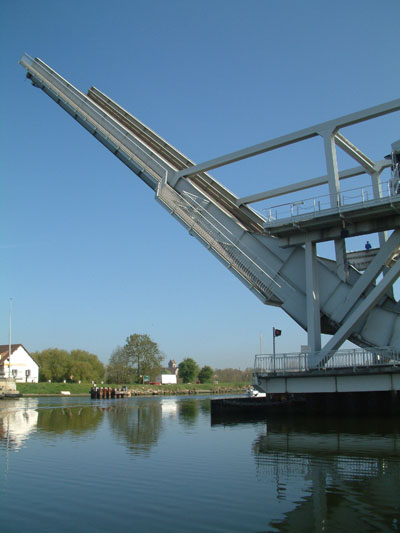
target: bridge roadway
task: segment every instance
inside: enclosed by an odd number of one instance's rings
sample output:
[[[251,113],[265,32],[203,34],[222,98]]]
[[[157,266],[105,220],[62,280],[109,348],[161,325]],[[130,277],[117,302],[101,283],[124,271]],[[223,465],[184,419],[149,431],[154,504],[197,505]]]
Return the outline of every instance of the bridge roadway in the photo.
[[[120,106],[106,95],[94,87],[91,87],[88,92],[88,97],[99,106],[136,136],[139,140],[151,148],[177,171],[179,171],[194,166],[194,163],[157,134]],[[246,229],[260,233],[264,232],[263,226],[264,220],[253,210],[244,204],[238,207],[237,203],[238,197],[215,180],[208,173],[202,172],[191,176],[191,181],[197,185],[207,196],[216,201],[226,210],[233,215],[244,225]]]
[[[328,260],[316,256],[316,243],[321,237],[314,238],[312,231],[305,230],[306,240],[286,246],[277,235],[270,236],[264,219],[248,206],[249,200],[241,200],[207,174],[208,170],[317,136],[322,137],[328,173],[323,182],[328,184],[331,196],[340,193],[340,178],[366,173],[370,175],[374,189],[379,192],[380,173],[385,165],[381,161],[373,162],[340,133],[339,129],[400,110],[400,99],[323,123],[196,165],[104,94],[92,87],[86,95],[78,90],[38,58],[33,59],[26,55],[20,61],[33,85],[39,88],[59,105],[141,179],[156,193],[156,200],[251,291],[265,304],[278,306],[307,331],[311,365],[316,367],[347,339],[362,347],[395,346],[400,353],[400,317],[399,306],[390,289],[400,275],[400,261],[385,269],[400,247],[400,221],[395,212],[385,227],[395,230],[387,241],[382,240],[380,250],[363,273],[346,265],[345,238],[351,233],[353,225],[345,226],[342,215],[336,216],[335,223],[341,222],[340,237],[333,236],[337,260]],[[358,169],[338,172],[335,144],[361,165]],[[321,350],[321,332],[334,336]],[[320,178],[307,181],[302,187],[320,184]],[[382,219],[380,211],[375,218]]]

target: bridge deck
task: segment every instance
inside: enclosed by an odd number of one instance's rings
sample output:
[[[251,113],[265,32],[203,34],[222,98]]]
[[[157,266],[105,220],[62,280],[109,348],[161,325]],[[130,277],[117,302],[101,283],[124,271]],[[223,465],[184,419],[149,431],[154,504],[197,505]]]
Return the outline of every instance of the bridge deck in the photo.
[[[400,195],[391,196],[339,207],[312,211],[307,213],[299,214],[276,220],[269,220],[264,226],[266,234],[282,239],[287,239],[292,244],[299,244],[306,241],[306,235],[312,232],[316,233],[315,239],[321,242],[343,237],[343,222],[346,221],[346,237],[348,237],[389,230],[400,226]]]
[[[268,394],[325,393],[370,392],[389,391],[400,395],[400,366],[391,365],[349,368],[333,368],[324,370],[316,369],[299,372],[278,372],[274,373],[256,372],[254,378],[254,384],[260,390]]]
[[[381,391],[400,391],[400,355],[390,347],[371,350],[340,350],[331,354],[330,357],[316,367],[310,368],[308,361],[308,354],[301,353],[293,354],[259,355],[255,356],[254,375],[254,384],[262,391],[268,393],[295,393],[338,392]]]

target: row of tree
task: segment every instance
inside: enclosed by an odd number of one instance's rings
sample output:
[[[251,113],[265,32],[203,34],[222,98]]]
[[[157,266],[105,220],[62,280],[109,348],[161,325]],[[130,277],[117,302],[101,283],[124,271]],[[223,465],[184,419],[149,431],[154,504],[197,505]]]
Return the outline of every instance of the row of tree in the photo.
[[[141,383],[144,376],[148,376],[150,381],[154,381],[160,374],[164,372],[162,365],[164,357],[157,344],[146,334],[133,334],[128,337],[124,346],[116,349],[111,355],[107,369],[107,381],[114,383]],[[213,371],[211,367],[205,365],[201,370],[192,358],[186,358],[179,365],[179,371],[178,376],[185,384],[198,379],[201,383],[210,382],[213,376]]]
[[[196,362],[191,358],[186,358],[178,365],[179,371],[179,377],[184,383],[188,383],[193,381],[197,379],[202,383],[207,383],[212,381],[214,373],[213,369],[207,365],[200,369]]]
[[[248,382],[252,380],[253,369],[249,368],[243,369],[245,370],[230,368],[213,370],[210,366],[206,365],[200,369],[194,360],[190,358],[186,358],[179,366],[179,377],[182,378],[183,382],[189,382],[197,379],[202,383],[206,383],[211,381],[230,382]]]
[[[214,379],[221,382],[231,383],[240,382],[250,382],[253,374],[253,368],[247,368],[243,370],[239,369],[231,368],[226,368],[224,369],[215,369],[214,374]]]
[[[52,348],[31,354],[39,364],[41,382],[50,380],[56,382],[68,381],[97,382],[104,381],[108,383],[125,384],[142,383],[144,376],[148,376],[151,381],[155,381],[159,375],[165,371],[162,366],[164,356],[157,345],[147,334],[134,334],[127,337],[125,346],[116,348],[112,353],[106,368],[96,355],[82,350],[75,350],[69,351]],[[251,368],[244,371],[236,369],[213,370],[210,366],[206,365],[200,369],[197,363],[191,358],[185,358],[178,366],[178,377],[184,383],[198,381],[206,383],[216,380],[223,382],[249,381],[251,377]]]
[[[30,355],[37,361],[39,367],[39,375],[40,381],[48,381],[61,382],[65,380],[70,381],[80,381],[84,382],[99,381],[103,380],[105,373],[105,368],[102,362],[95,355],[83,350],[73,350],[69,352],[65,350],[54,348],[50,348],[39,352],[35,352]]]

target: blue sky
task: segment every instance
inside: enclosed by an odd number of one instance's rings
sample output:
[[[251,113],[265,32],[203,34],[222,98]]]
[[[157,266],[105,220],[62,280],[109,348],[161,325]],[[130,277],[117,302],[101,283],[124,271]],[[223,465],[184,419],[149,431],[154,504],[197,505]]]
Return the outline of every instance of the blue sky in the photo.
[[[0,23],[1,55],[1,255],[0,342],[8,343],[9,299],[13,298],[12,339],[32,351],[51,347],[88,349],[106,363],[113,349],[133,333],[148,333],[167,357],[179,362],[190,355],[201,365],[244,368],[252,365],[262,332],[264,352],[272,351],[272,326],[282,328],[283,334],[277,341],[277,351],[296,351],[307,342],[306,333],[279,309],[264,306],[252,294],[155,202],[153,192],[43,93],[31,86],[18,62],[23,52],[39,57],[84,92],[94,84],[197,163],[326,120],[398,98],[400,75],[397,67],[399,4],[397,0],[336,1],[254,0],[158,0],[136,1],[71,0],[67,3],[50,1],[3,0]],[[326,173],[321,150],[312,143],[306,147],[265,155],[213,171],[212,175],[240,196]],[[355,128],[348,137],[377,160],[390,152],[390,143],[400,137],[398,113]]]

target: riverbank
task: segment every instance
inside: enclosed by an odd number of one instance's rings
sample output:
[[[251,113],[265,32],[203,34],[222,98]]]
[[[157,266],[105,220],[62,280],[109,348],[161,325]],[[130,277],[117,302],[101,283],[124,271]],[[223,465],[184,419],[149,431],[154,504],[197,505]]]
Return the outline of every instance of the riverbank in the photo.
[[[174,395],[209,394],[240,394],[245,393],[249,383],[227,383],[213,384],[208,383],[204,384],[188,384],[166,385],[146,385],[137,384],[127,386],[132,396]],[[68,396],[90,396],[91,383],[22,383],[17,385],[17,389],[24,397],[47,396],[59,396],[69,392]],[[107,384],[108,387],[115,388],[121,387],[121,385],[111,384]]]

